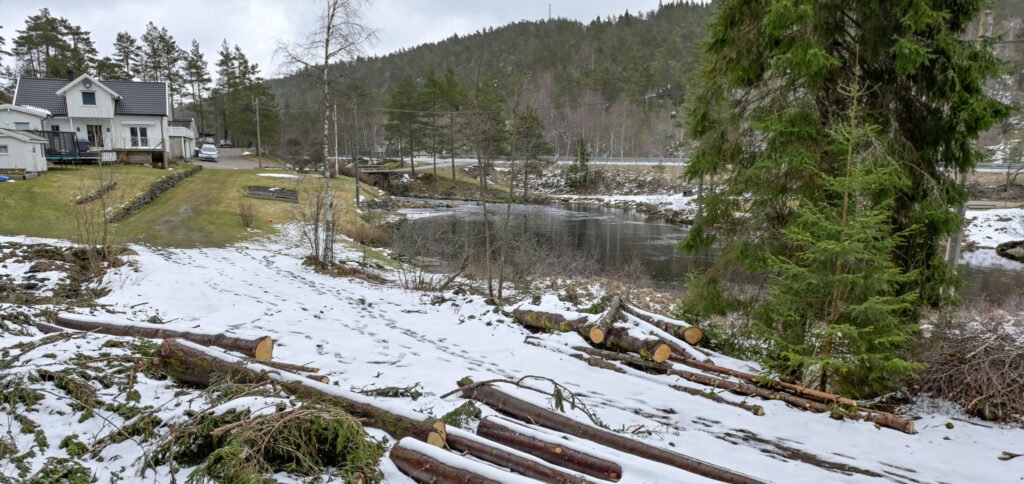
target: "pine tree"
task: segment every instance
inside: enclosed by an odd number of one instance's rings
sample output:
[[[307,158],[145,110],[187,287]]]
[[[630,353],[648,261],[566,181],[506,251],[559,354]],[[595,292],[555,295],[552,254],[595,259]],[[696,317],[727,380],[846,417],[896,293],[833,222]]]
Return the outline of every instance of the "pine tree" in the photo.
[[[95,73],[98,52],[91,38],[90,33],[62,18],[60,23],[62,35],[66,38],[68,49],[65,62],[67,69],[77,75],[89,73]]]
[[[458,114],[467,104],[467,95],[457,79],[453,68],[448,66],[441,84],[441,101],[440,106],[448,112],[448,116],[442,121],[445,125],[440,128],[447,136],[441,135],[440,140],[444,143],[442,149],[448,152],[451,160],[451,173],[453,184],[456,179],[456,158],[459,148],[456,134],[460,128],[460,124],[457,119]]]
[[[18,62],[20,74],[31,77],[65,77],[68,65],[65,57],[70,47],[63,34],[63,19],[51,15],[49,9],[43,7],[37,15],[29,16],[25,21],[25,29],[17,31],[18,35],[13,40],[13,48],[12,52]]]
[[[431,153],[433,164],[433,173],[436,182],[437,170],[437,156],[444,146],[447,133],[440,121],[444,117],[437,112],[443,108],[445,92],[444,82],[437,76],[436,72],[431,70],[418,94],[419,98],[418,103],[421,109],[425,111],[423,127],[424,146]]]
[[[984,83],[998,72],[999,63],[978,45],[962,41],[967,26],[980,9],[980,1],[950,3],[928,0],[885,2],[817,2],[802,0],[759,2],[727,0],[719,4],[717,17],[710,28],[704,89],[689,116],[690,135],[701,143],[686,168],[689,179],[714,179],[718,188],[704,196],[702,213],[680,247],[697,252],[717,245],[723,250],[712,269],[694,280],[695,296],[683,301],[688,313],[705,317],[715,310],[740,304],[769,326],[781,319],[797,332],[785,336],[792,347],[846,330],[864,332],[850,340],[864,342],[873,331],[883,340],[875,345],[843,342],[843,347],[815,344],[798,351],[784,347],[768,354],[768,366],[778,369],[792,368],[782,376],[797,380],[816,368],[841,382],[845,390],[862,395],[875,392],[879,373],[905,370],[897,358],[924,305],[941,305],[944,291],[956,278],[939,253],[940,242],[957,228],[960,221],[950,208],[964,201],[967,194],[945,171],[969,169],[980,159],[972,140],[1007,114],[1009,108],[984,93]],[[843,205],[843,194],[865,188],[853,182],[864,174],[856,170],[847,175],[847,156],[834,148],[834,131],[847,122],[853,100],[841,90],[850,85],[870,85],[869,92],[858,98],[858,124],[878,131],[874,161],[863,160],[863,165],[890,167],[872,190],[889,190],[892,204],[858,204],[857,223],[843,231],[829,229],[835,214],[824,209]],[[840,233],[862,244],[833,244],[861,263],[871,260],[854,278],[867,286],[844,285],[839,292],[860,309],[840,312],[840,322],[820,331],[810,327],[801,334],[790,303],[814,285],[834,290],[840,277],[806,269],[827,259],[826,247],[810,247],[804,235],[814,230],[826,231],[818,236],[836,241]],[[769,274],[768,298],[739,292],[723,295],[722,274]],[[858,363],[844,368],[837,361]]]
[[[523,176],[522,195],[524,199],[528,196],[528,183],[530,174],[539,174],[541,170],[540,157],[552,155],[555,148],[545,139],[545,125],[535,110],[532,106],[516,113],[516,134],[514,150],[523,161]]]
[[[123,75],[123,71],[121,65],[115,60],[108,56],[105,56],[97,61],[94,72],[96,76],[100,79],[127,80]]]
[[[390,138],[400,146],[399,154],[401,158],[405,153],[409,153],[412,173],[415,177],[415,166],[414,159],[416,149],[422,145],[423,121],[423,115],[421,111],[419,92],[415,82],[411,76],[406,76],[398,85],[392,94],[388,104],[387,120],[385,127]]]
[[[168,83],[168,87],[172,100],[182,93],[182,81],[179,64],[184,55],[184,51],[180,48],[171,34],[164,27],[158,28],[151,20],[147,25],[146,31],[141,38],[143,46],[143,60],[139,76],[146,81],[163,81]]]
[[[142,56],[138,42],[134,37],[127,32],[118,32],[114,44],[114,51],[113,60],[117,62],[119,69],[117,77],[110,77],[113,79],[118,79],[131,80],[141,75],[141,70]]]
[[[203,102],[209,90],[209,86],[212,81],[208,69],[208,64],[200,48],[198,41],[192,40],[191,49],[184,57],[182,69],[182,80],[189,90],[188,94],[192,101],[194,110],[198,116],[198,129],[203,133],[205,129]]]

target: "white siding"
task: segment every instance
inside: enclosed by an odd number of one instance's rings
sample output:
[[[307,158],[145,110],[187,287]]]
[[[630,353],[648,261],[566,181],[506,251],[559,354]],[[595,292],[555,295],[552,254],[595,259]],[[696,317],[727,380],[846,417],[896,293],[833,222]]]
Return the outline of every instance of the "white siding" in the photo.
[[[25,142],[14,138],[6,137],[0,137],[0,145],[6,145],[8,148],[8,154],[0,154],[0,169],[23,169],[30,172],[44,172],[47,168],[43,146],[39,143]]]
[[[114,106],[114,98],[105,90],[95,85],[88,89],[83,88],[81,81],[65,92],[66,102],[69,117],[74,118],[113,118],[115,109]],[[91,92],[95,93],[96,105],[83,105],[82,92]]]
[[[117,116],[113,121],[113,127],[112,132],[115,138],[115,146],[119,148],[124,147],[130,147],[131,127],[146,127],[149,140],[149,147],[157,148],[167,152],[169,145],[169,128],[166,117],[156,116]],[[161,145],[161,138],[163,141]]]
[[[16,129],[16,123],[28,123],[31,130],[40,130],[42,125],[40,117],[23,113],[15,110],[0,110],[0,128],[14,130]]]

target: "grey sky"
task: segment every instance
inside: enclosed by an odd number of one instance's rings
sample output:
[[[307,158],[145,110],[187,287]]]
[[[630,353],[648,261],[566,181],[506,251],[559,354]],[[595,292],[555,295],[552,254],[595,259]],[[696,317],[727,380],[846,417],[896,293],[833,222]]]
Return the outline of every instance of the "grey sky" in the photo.
[[[221,40],[226,38],[230,44],[238,44],[248,56],[260,64],[266,77],[276,77],[278,61],[273,55],[278,41],[299,38],[307,31],[315,17],[317,1],[313,0],[108,0],[97,2],[75,0],[0,0],[1,36],[11,40],[24,25],[24,19],[44,7],[91,32],[101,55],[110,55],[115,34],[125,30],[137,37],[142,35],[148,20],[167,28],[183,48],[188,49],[192,39],[198,40],[212,69]],[[378,30],[378,41],[367,49],[367,53],[382,55],[402,48],[445,39],[456,33],[462,35],[524,19],[547,18],[549,3],[553,17],[567,17],[587,22],[595,18],[621,14],[627,9],[633,12],[654,10],[659,0],[375,0],[365,12],[365,23]]]

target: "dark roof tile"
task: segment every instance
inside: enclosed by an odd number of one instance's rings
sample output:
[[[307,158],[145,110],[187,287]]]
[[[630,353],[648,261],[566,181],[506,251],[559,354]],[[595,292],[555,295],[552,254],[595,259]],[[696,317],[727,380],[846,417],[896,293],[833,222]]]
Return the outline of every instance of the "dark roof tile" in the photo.
[[[108,80],[97,80],[122,96],[115,104],[115,115],[148,115],[167,116],[166,88],[164,82],[151,82]],[[67,111],[64,98],[55,93],[70,82],[64,79],[42,78],[21,78],[18,83],[15,98],[15,105],[40,107],[48,110],[55,116],[67,116]]]

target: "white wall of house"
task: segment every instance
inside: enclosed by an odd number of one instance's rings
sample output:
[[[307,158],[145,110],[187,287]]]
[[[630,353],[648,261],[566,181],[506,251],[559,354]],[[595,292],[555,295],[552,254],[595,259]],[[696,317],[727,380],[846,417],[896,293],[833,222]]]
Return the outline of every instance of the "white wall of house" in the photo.
[[[127,148],[134,147],[132,143],[133,133],[132,128],[135,128],[135,137],[139,138],[140,128],[145,128],[146,140],[138,139],[139,144],[146,141],[149,148],[167,151],[170,144],[170,131],[166,117],[154,116],[117,116],[113,121],[114,148]]]
[[[84,87],[81,81],[71,87],[64,93],[69,117],[74,118],[110,118],[114,117],[115,107],[114,98],[109,92],[95,84],[88,89]],[[90,92],[94,94],[96,105],[87,105],[83,103],[83,92]]]
[[[0,169],[23,169],[29,172],[45,172],[47,168],[44,149],[45,144],[38,142],[28,142],[6,136],[0,136],[0,146],[6,146],[6,154],[0,147]]]
[[[0,109],[0,128],[14,130],[20,129],[27,124],[29,129],[34,130],[42,130],[42,117],[25,113],[10,109]]]

